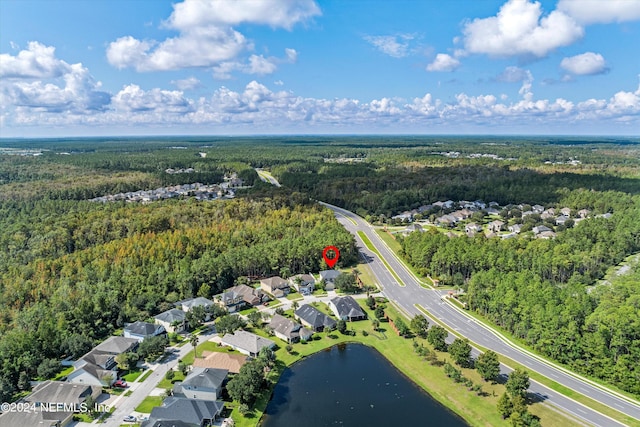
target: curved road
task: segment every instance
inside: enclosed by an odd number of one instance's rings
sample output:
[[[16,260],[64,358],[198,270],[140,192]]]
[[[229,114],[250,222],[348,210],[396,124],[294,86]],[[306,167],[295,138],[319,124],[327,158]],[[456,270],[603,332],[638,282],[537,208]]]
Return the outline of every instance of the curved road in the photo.
[[[362,252],[377,279],[384,289],[383,293],[409,315],[414,315],[422,312],[415,306],[418,305],[450,328],[478,345],[491,349],[516,361],[531,371],[537,372],[564,386],[604,404],[636,419],[640,420],[640,403],[593,384],[588,380],[579,378],[505,341],[486,327],[442,300],[442,293],[435,290],[422,288],[416,278],[399,260],[367,222],[352,212],[320,202],[325,206],[333,210],[341,224],[355,236],[361,247]],[[537,382],[532,380],[529,391],[575,417],[590,424],[605,427],[622,424]],[[358,235],[358,230],[364,233],[405,286],[401,286],[379,258],[366,247]],[[507,373],[511,370],[503,365],[502,372]]]

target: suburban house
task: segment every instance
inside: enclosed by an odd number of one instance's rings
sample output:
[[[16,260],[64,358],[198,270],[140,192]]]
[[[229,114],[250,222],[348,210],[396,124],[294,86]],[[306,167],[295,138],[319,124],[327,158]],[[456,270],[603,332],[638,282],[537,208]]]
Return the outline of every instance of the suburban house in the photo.
[[[194,360],[193,367],[204,368],[224,369],[231,373],[235,374],[239,373],[240,369],[247,361],[247,356],[238,354],[215,352],[208,352],[204,351],[202,357],[197,358]]]
[[[453,216],[459,221],[467,219],[473,215],[473,211],[470,210],[466,208],[465,209],[459,210],[452,213],[450,214]]]
[[[95,401],[102,393],[102,388],[97,386],[76,384],[60,381],[52,381],[48,380],[38,384],[28,396],[23,399],[26,402],[33,403],[37,407],[44,403],[61,403],[73,405],[79,408],[81,404],[85,402],[87,398],[91,397]]]
[[[43,411],[8,411],[0,414],[0,427],[64,427],[70,424],[73,420],[74,412],[66,411],[57,411],[53,412]]]
[[[555,219],[555,224],[558,225],[565,225],[565,224],[570,218],[570,217],[563,215],[559,216]]]
[[[367,318],[366,314],[352,296],[345,296],[343,297],[332,298],[328,304],[334,314],[340,319],[347,321],[352,321],[363,320]]]
[[[537,214],[541,214],[544,210],[545,209],[544,206],[537,204],[531,207],[533,212]]]
[[[458,218],[452,215],[444,215],[435,219],[435,223],[440,226],[453,226],[458,222]]]
[[[271,340],[243,330],[239,330],[231,334],[226,334],[221,338],[221,343],[251,357],[256,357],[262,348],[266,347],[271,348],[275,347],[275,342]]]
[[[322,332],[325,328],[330,329],[335,329],[336,325],[336,321],[332,318],[323,313],[311,305],[307,304],[304,304],[295,311],[295,316],[302,324],[316,332]]]
[[[99,387],[110,387],[117,378],[117,364],[114,358],[121,353],[132,352],[137,349],[139,342],[137,339],[117,336],[112,336],[97,346],[74,363],[73,365],[75,369],[67,378],[67,382],[98,386]]]
[[[206,314],[205,320],[209,321],[210,317],[209,311],[215,303],[207,298],[201,297],[197,297],[195,298],[191,298],[180,301],[175,303],[176,307],[180,308],[185,312],[189,312],[195,307],[204,307]]]
[[[331,269],[333,270],[323,270],[319,272],[321,281],[324,281],[325,285],[325,290],[329,291],[335,289],[335,279],[342,274],[340,271]]]
[[[518,234],[521,232],[522,226],[521,224],[515,224],[508,226],[508,230],[513,233]]]
[[[294,286],[297,291],[303,295],[310,295],[313,293],[315,285],[315,278],[310,274],[299,274],[289,278],[289,281],[293,287]]]
[[[549,227],[542,225],[541,226],[537,226],[533,227],[532,231],[537,235],[542,233],[544,232],[548,232],[552,231]]]
[[[278,276],[274,276],[272,277],[260,280],[261,289],[266,292],[270,293],[275,297],[281,297],[285,296],[289,293],[290,287],[289,282],[282,278]]]
[[[228,289],[219,296],[219,304],[228,310],[228,312],[232,313],[240,310],[246,306],[256,306],[267,300],[267,297],[261,289],[257,289],[247,285],[241,284]]]
[[[544,231],[536,235],[536,238],[543,239],[552,239],[556,237],[556,236],[555,232],[551,231]]]
[[[560,213],[564,216],[570,217],[571,213],[571,209],[567,207],[564,207],[560,209]]]
[[[409,225],[402,231],[402,234],[407,235],[413,232],[420,232],[418,233],[425,232],[423,228],[420,224],[414,223]]]
[[[492,232],[497,233],[503,229],[505,223],[499,220],[495,220],[488,223],[488,229]]]
[[[133,338],[139,341],[143,341],[145,338],[152,337],[160,335],[165,335],[167,330],[161,325],[157,324],[153,324],[145,322],[137,321],[138,322],[131,323],[125,326],[123,335],[127,338]]]
[[[275,336],[289,343],[292,343],[300,341],[307,341],[312,337],[313,333],[312,331],[304,327],[300,324],[276,313],[272,318],[269,325],[269,329],[273,332]]]
[[[179,397],[185,397],[189,399],[218,400],[221,394],[223,385],[227,377],[228,371],[224,369],[202,368],[195,367],[189,373],[182,382],[178,382],[174,384],[173,395]]]
[[[465,232],[469,234],[470,233],[474,233],[481,232],[482,230],[482,226],[475,223],[470,223],[466,225],[465,226]]]
[[[199,427],[213,425],[216,419],[220,414],[224,408],[224,403],[220,401],[216,401],[196,399],[190,399],[172,396],[165,399],[161,406],[153,408],[148,420],[142,423],[140,427],[152,427],[167,426],[176,427],[180,426]]]
[[[174,308],[159,314],[154,317],[155,323],[162,326],[167,331],[171,333],[175,333],[184,331],[186,326],[186,315],[184,311]]]

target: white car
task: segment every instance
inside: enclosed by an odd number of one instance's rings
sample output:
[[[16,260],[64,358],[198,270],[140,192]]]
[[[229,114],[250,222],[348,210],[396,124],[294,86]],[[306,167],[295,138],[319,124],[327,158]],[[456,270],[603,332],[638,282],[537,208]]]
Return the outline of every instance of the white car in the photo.
[[[127,415],[129,416],[125,416],[123,419],[124,422],[136,422],[137,420],[137,418],[136,417],[132,415]]]

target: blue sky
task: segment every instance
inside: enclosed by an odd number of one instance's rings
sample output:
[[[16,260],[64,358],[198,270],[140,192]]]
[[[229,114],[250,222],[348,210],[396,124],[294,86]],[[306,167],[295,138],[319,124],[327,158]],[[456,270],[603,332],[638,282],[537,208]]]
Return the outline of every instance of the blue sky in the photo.
[[[640,0],[560,0],[556,1],[494,0],[376,0],[185,0],[181,1],[147,0],[0,0],[0,137],[100,135],[390,133],[437,134],[640,134]]]

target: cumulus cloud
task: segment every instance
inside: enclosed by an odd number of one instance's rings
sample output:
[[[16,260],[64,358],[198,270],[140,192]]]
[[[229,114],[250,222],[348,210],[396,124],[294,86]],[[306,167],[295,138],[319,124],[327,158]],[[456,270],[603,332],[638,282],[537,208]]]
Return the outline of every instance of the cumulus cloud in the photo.
[[[454,71],[456,69],[461,65],[459,60],[447,54],[438,53],[435,58],[433,62],[426,66],[427,71],[446,72]]]
[[[82,64],[69,64],[55,57],[55,48],[43,45],[37,42],[30,42],[26,50],[21,51],[15,56],[4,54],[0,55],[0,75],[3,79],[0,85],[3,105],[45,112],[73,112],[83,114],[103,110],[110,102],[110,95],[100,90],[102,84],[96,81]]]
[[[497,130],[536,129],[583,130],[585,124],[615,125],[622,129],[640,126],[640,87],[634,91],[619,91],[607,99],[586,99],[578,102],[564,99],[535,99],[532,89],[533,76],[529,70],[508,66],[495,80],[521,84],[520,97],[514,101],[491,93],[476,95],[458,93],[454,98],[444,101],[427,92],[408,100],[384,97],[367,100],[345,98],[329,99],[299,96],[289,91],[271,89],[254,79],[239,91],[220,86],[208,97],[193,98],[186,96],[183,90],[144,89],[134,84],[126,85],[113,96],[103,91],[83,64],[68,64],[60,60],[45,46],[6,56],[10,65],[5,74],[13,77],[0,80],[0,124],[3,134],[27,134],[29,126],[50,130],[57,126],[65,135],[76,129],[92,132],[99,126],[109,129],[126,129],[133,132],[203,130],[207,132],[342,132],[448,130],[454,123],[458,129],[486,130],[488,125]],[[200,83],[192,77],[171,83],[186,90]],[[40,53],[24,63],[34,65],[39,74],[24,65],[16,66],[18,58],[26,58],[34,52]],[[281,60],[290,60],[295,56],[292,52]],[[44,75],[52,77],[37,79],[33,75]],[[250,60],[244,66],[252,67]]]
[[[470,53],[485,54],[498,57],[523,56],[544,57],[550,52],[560,47],[572,44],[583,36],[584,30],[573,18],[561,11],[555,10],[544,17],[540,2],[532,2],[528,0],[509,0],[500,9],[497,16],[475,19],[465,24],[463,30],[463,39],[465,50]]]
[[[50,78],[59,77],[70,71],[70,65],[65,62],[60,60],[55,57],[55,47],[47,46],[35,41],[28,43],[27,49],[21,51],[15,56],[8,54],[0,54],[0,78],[14,78],[23,79]]]
[[[182,91],[169,91],[156,88],[146,91],[142,90],[138,85],[132,84],[126,86],[112,98],[112,106],[117,110],[125,112],[179,113],[183,114],[193,111],[193,102],[184,97]]]
[[[565,13],[573,18],[578,22],[585,25],[599,23],[623,22],[628,21],[640,20],[640,2],[633,0],[560,0],[556,8]]]
[[[172,14],[164,24],[166,28],[177,31],[178,35],[160,42],[153,40],[139,40],[131,36],[124,36],[110,43],[106,52],[109,63],[117,68],[133,68],[139,71],[159,71],[198,67],[211,67],[236,58],[241,52],[252,49],[252,45],[243,34],[234,29],[234,25],[245,23],[269,25],[275,27],[290,29],[297,23],[320,14],[320,10],[313,0],[237,0],[233,1],[211,0],[186,0],[181,3],[174,4]]]
[[[602,55],[591,52],[588,52],[570,57],[564,57],[560,64],[561,68],[570,73],[577,75],[592,75],[606,73],[608,70],[606,63]]]
[[[399,34],[397,35],[369,36],[364,36],[363,39],[372,45],[381,52],[395,58],[401,58],[407,56],[409,52],[410,41],[416,37],[411,34]]]

